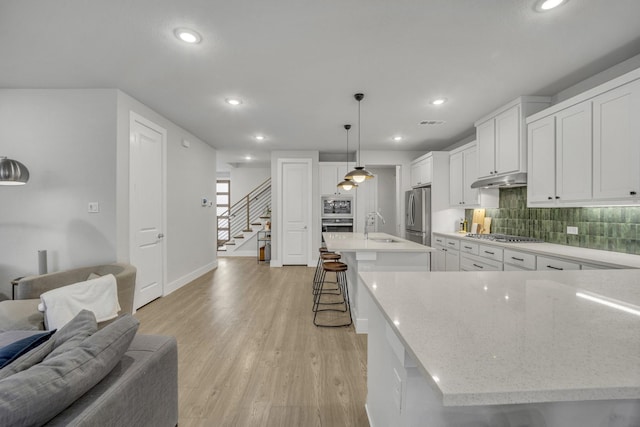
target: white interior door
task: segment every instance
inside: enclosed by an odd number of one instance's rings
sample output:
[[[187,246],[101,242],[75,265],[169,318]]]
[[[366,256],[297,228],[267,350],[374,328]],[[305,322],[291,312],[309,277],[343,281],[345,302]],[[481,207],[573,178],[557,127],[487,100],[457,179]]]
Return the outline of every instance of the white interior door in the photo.
[[[164,289],[164,158],[166,130],[132,112],[130,120],[130,234],[131,238],[130,251],[131,264],[137,268],[136,286],[134,304],[136,309],[161,296]]]
[[[308,265],[310,246],[311,214],[311,160],[301,159],[299,161],[282,163],[282,178],[281,182],[282,200],[282,261],[283,265]]]

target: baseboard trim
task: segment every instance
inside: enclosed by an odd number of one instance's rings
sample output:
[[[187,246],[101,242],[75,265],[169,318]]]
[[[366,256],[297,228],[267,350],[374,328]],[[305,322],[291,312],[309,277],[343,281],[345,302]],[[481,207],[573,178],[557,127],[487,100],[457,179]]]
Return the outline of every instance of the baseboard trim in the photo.
[[[257,257],[257,254],[255,250],[247,250],[243,251],[239,250],[234,250],[236,251],[224,251],[218,252],[218,256],[221,257]]]
[[[375,427],[373,422],[372,421],[369,409],[367,404],[365,402],[365,409],[369,423],[370,427]]]
[[[163,296],[167,296],[168,295],[201,276],[205,274],[218,267],[218,261],[216,260],[212,262],[191,272],[172,282],[167,284],[165,288]]]

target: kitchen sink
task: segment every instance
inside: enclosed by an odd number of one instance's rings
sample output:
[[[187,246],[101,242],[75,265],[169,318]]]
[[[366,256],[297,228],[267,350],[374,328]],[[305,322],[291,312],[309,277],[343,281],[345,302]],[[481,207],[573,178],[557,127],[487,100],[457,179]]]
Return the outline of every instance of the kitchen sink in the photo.
[[[369,240],[380,243],[400,243],[400,241],[394,239],[388,238],[371,238],[367,240]]]

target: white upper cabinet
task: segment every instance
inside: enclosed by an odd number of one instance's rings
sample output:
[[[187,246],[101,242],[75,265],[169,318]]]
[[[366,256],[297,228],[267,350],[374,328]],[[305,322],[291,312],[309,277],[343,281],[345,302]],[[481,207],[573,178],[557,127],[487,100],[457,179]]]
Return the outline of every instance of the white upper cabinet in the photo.
[[[478,150],[475,141],[451,151],[450,156],[450,166],[449,170],[450,176],[450,203],[452,207],[462,207],[466,208],[477,207],[498,207],[498,189],[492,190],[481,190],[471,188],[471,184],[477,179],[477,170],[478,162],[477,158]]]
[[[640,205],[640,68],[543,111],[528,118],[527,136],[528,142],[528,206],[592,206],[618,204],[623,205]]]
[[[591,103],[587,101],[562,110],[552,115],[528,124],[528,160],[529,164],[527,198],[529,206],[559,206],[569,203],[590,201],[592,197],[591,142]]]
[[[561,203],[579,201],[589,201],[592,197],[592,171],[590,165],[592,165],[591,102],[584,102],[556,113],[556,198]]]
[[[411,187],[416,187],[428,185],[432,183],[433,171],[433,159],[431,155],[427,154],[416,159],[411,163],[410,172],[410,181]]]
[[[321,162],[319,165],[319,175],[320,195],[330,195],[349,194],[353,192],[353,190],[345,191],[337,187],[338,183],[344,180],[344,177],[347,173],[347,163],[339,163]]]
[[[556,196],[555,139],[555,116],[548,116],[528,125],[528,134],[527,138],[528,150],[528,174],[527,179],[528,183],[527,194],[529,205],[546,205],[553,204]]]
[[[593,152],[594,156],[593,183],[594,198],[600,200],[621,200],[637,198],[640,193],[640,80],[609,91],[593,99]]]
[[[475,123],[478,152],[478,178],[485,178],[504,175],[519,172],[526,172],[527,168],[526,154],[525,116],[539,111],[548,106],[550,101],[550,97],[536,97],[532,96],[518,98],[495,112],[481,119]]]

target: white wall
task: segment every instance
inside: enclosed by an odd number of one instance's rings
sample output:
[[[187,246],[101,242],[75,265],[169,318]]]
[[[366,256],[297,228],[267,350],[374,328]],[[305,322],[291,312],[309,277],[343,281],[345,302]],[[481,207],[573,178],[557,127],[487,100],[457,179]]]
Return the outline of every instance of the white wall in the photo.
[[[11,296],[10,279],[38,273],[37,251],[45,248],[49,253],[49,271],[116,261],[116,90],[99,90],[0,90],[0,154],[24,163],[30,171],[30,181],[24,186],[0,186],[0,293]],[[87,211],[87,203],[93,201],[100,202],[100,213],[90,215]]]
[[[118,231],[118,259],[128,260],[129,198],[128,161],[129,139],[129,112],[132,111],[154,122],[167,130],[167,227],[165,240],[167,252],[167,273],[165,293],[171,292],[217,266],[216,243],[216,219],[215,202],[213,207],[201,207],[201,198],[205,197],[215,201],[216,163],[216,151],[209,145],[123,92],[118,91]],[[186,139],[190,144],[189,148],[183,147],[181,142]]]
[[[231,203],[233,204],[245,196],[251,191],[261,184],[271,176],[271,168],[236,167],[230,169],[231,193]]]

